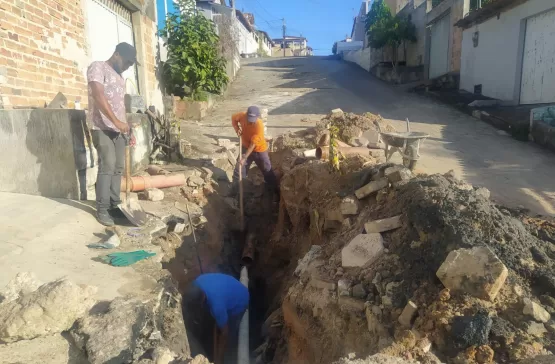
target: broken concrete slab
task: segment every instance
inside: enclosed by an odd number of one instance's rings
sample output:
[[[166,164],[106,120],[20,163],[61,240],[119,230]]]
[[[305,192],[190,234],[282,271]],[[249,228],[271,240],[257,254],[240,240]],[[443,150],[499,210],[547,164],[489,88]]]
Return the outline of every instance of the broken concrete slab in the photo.
[[[407,168],[403,166],[393,166],[395,167],[390,167],[385,169],[384,172],[384,176],[392,183],[394,183],[409,180],[412,176],[412,172]]]
[[[546,323],[551,319],[551,315],[540,305],[528,298],[524,298],[523,303],[524,305],[523,310],[523,314],[528,316],[539,322]]]
[[[162,201],[164,198],[164,193],[162,190],[155,188],[151,188],[144,191],[144,195],[147,200],[155,202]]]
[[[71,334],[74,339],[77,346],[87,353],[87,357],[91,364],[114,363],[121,363],[130,362],[133,358],[133,353],[136,347],[136,342],[138,338],[140,329],[145,326],[148,319],[145,305],[138,300],[132,300],[128,301],[122,298],[118,298],[110,303],[109,310],[105,314],[87,316],[77,322],[76,327],[71,330]]]
[[[418,309],[417,305],[413,302],[409,301],[403,310],[401,314],[398,319],[398,322],[404,327],[408,328],[412,327],[412,322],[417,313],[417,309]]]
[[[374,129],[370,129],[363,132],[362,137],[369,141],[367,142],[374,145],[379,144],[381,139],[378,131]]]
[[[368,196],[373,193],[385,188],[389,186],[389,181],[387,178],[383,178],[376,181],[373,181],[364,186],[357,190],[355,192],[356,197],[360,200]]]
[[[312,245],[310,249],[305,255],[303,258],[298,260],[298,264],[294,272],[295,276],[299,277],[304,274],[308,270],[310,263],[319,257],[322,249],[321,246],[316,245]]]
[[[508,270],[495,254],[488,247],[475,247],[471,249],[460,249],[451,251],[443,263],[438,270],[436,274],[445,287],[456,292],[463,292],[485,300],[493,301],[504,284],[508,274]]]
[[[338,108],[333,110],[332,110],[330,114],[332,118],[340,118],[344,116],[344,113],[342,109]]]
[[[0,340],[8,343],[20,340],[25,340],[53,334],[68,330],[78,318],[83,317],[95,303],[94,296],[97,290],[95,287],[77,285],[66,279],[62,279],[42,285],[36,291],[0,306]]]
[[[363,267],[368,266],[383,254],[384,248],[382,235],[373,233],[371,234],[361,234],[352,239],[351,242],[342,249],[342,267]]]
[[[36,291],[42,284],[36,277],[33,272],[23,272],[17,274],[6,286],[0,293],[0,303],[5,303],[13,301],[17,299],[26,294]]]
[[[400,215],[389,218],[382,219],[369,222],[364,225],[366,233],[379,233],[388,231],[396,229],[401,227],[401,215]]]
[[[351,197],[345,197],[342,201],[340,207],[342,215],[357,215],[359,211],[359,207],[358,202],[355,198]]]

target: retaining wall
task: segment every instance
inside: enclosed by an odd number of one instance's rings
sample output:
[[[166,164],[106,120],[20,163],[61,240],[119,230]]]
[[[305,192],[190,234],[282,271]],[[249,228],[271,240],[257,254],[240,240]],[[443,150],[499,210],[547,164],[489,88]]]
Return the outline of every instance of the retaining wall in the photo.
[[[0,174],[0,191],[44,196],[44,197],[94,200],[94,186],[96,182],[98,159],[96,151],[93,147],[89,129],[86,123],[85,111],[79,110],[47,109],[21,109],[19,110],[0,110],[0,155],[2,170]],[[135,125],[134,130],[137,140],[137,145],[132,151],[132,165],[135,172],[147,165],[152,148],[151,143],[152,135],[148,118],[141,114],[128,114],[128,121]]]

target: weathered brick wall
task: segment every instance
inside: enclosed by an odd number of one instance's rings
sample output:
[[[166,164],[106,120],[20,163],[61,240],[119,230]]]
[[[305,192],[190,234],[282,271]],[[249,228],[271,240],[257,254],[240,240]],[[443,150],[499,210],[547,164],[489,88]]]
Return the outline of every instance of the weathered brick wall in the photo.
[[[149,18],[145,15],[141,15],[141,21],[143,25],[144,32],[143,36],[144,42],[144,49],[146,57],[146,61],[144,65],[146,73],[146,84],[147,100],[151,103],[154,98],[154,94],[158,87],[158,83],[156,79],[156,44],[157,40],[156,35],[156,24]]]
[[[85,22],[80,0],[0,0],[0,103],[6,108],[17,107],[44,106],[60,91],[64,93],[70,102],[81,99],[82,104],[86,103],[86,81],[84,76],[88,61],[85,34]]]

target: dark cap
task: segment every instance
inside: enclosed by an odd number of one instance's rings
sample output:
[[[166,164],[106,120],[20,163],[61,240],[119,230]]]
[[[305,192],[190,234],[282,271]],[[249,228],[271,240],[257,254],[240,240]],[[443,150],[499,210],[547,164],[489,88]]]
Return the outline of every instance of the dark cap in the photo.
[[[247,111],[247,118],[248,122],[253,123],[254,123],[260,118],[261,114],[259,108],[256,106],[250,106]]]
[[[135,48],[135,47],[128,43],[124,42],[117,44],[115,51],[116,52],[122,57],[122,59],[126,61],[130,61],[137,64],[137,65],[141,65],[137,62],[137,52]]]

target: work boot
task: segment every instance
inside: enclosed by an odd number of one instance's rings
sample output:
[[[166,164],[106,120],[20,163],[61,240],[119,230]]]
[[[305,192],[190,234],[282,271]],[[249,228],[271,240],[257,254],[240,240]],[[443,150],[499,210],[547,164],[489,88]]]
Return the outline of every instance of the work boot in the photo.
[[[105,212],[98,212],[96,218],[97,216],[97,221],[101,224],[105,226],[114,226],[115,224],[114,220],[112,218],[108,212],[107,211]]]
[[[109,214],[111,218],[116,220],[119,219],[127,219],[126,215],[117,207],[113,207],[108,210],[108,214]]]

